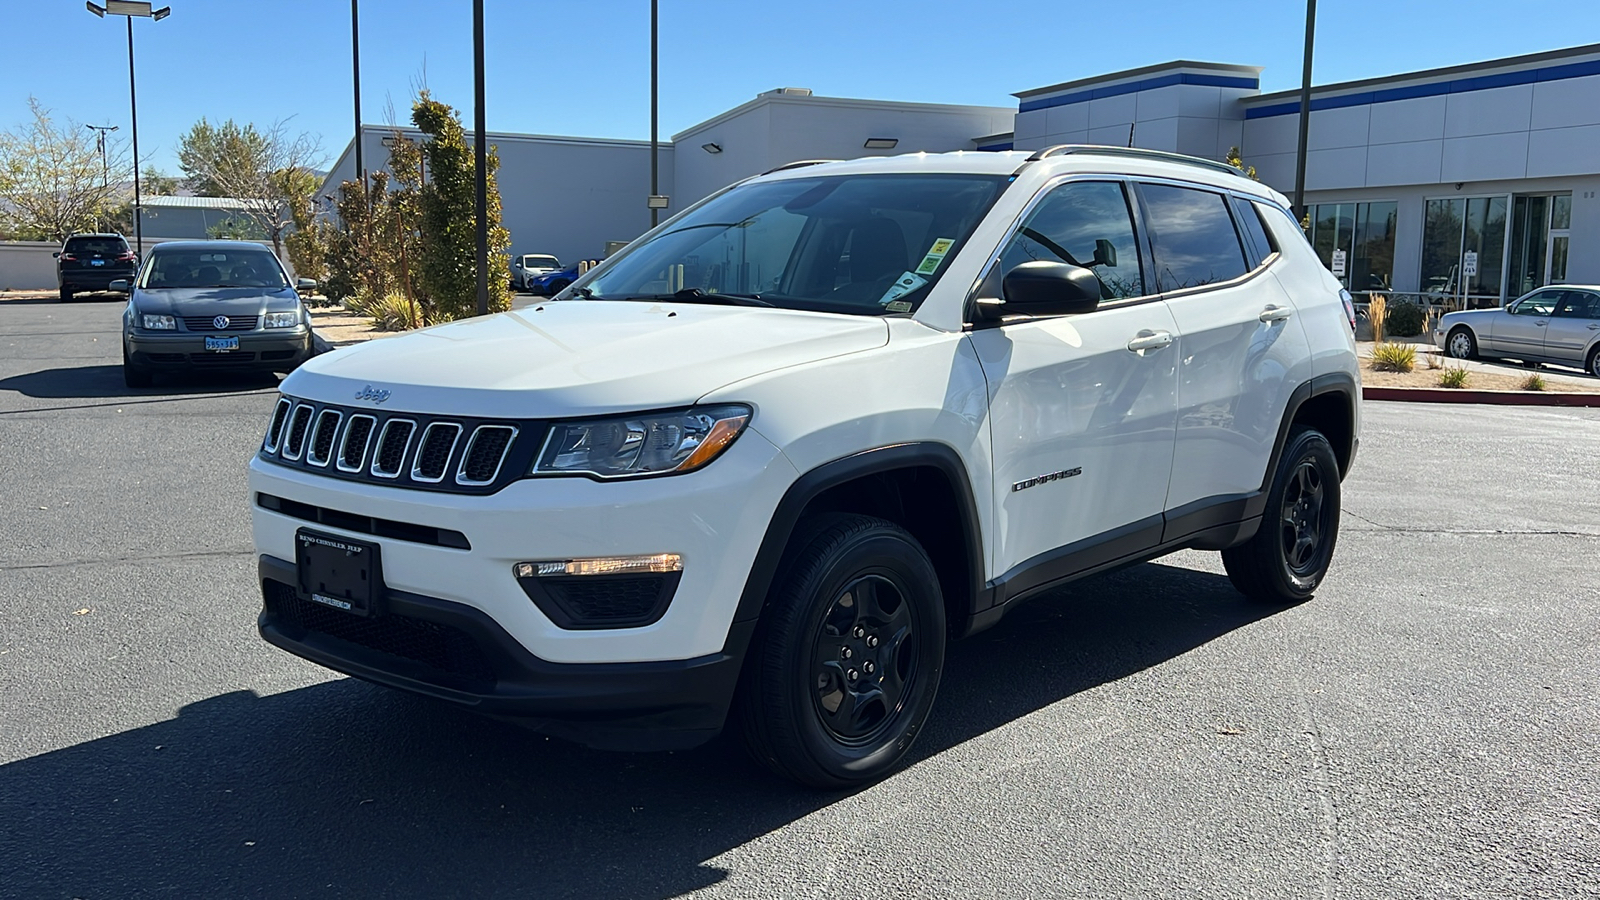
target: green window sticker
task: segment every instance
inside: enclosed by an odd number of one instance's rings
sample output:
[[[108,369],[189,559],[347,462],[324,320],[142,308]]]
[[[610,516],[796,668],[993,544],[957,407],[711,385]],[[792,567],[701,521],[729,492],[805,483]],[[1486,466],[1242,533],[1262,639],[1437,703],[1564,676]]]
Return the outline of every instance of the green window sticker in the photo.
[[[938,238],[934,242],[915,271],[918,275],[929,275],[935,272],[945,256],[948,254],[954,243],[954,239],[948,238]]]

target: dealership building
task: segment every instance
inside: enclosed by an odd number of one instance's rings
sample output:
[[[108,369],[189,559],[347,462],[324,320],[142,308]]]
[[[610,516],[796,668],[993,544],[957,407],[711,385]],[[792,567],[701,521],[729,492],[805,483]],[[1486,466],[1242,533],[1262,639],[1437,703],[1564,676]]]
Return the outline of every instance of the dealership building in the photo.
[[[1600,283],[1600,44],[1312,88],[1306,184],[1311,240],[1324,260],[1356,293],[1391,292],[1493,305],[1550,282]],[[734,181],[800,159],[838,159],[923,151],[1027,151],[1065,142],[1144,147],[1221,160],[1234,146],[1262,180],[1289,195],[1294,185],[1300,112],[1299,91],[1262,94],[1257,67],[1180,61],[1020,91],[1014,105],[983,107],[818,97],[795,87],[772,91],[663,140],[657,161],[660,192],[670,196],[669,214]],[[649,227],[650,143],[532,135],[492,134],[501,162],[499,186],[514,253],[552,252],[565,260],[600,256],[608,242],[632,239]],[[368,167],[381,166],[392,128],[367,126],[362,139]],[[354,175],[348,147],[330,174],[324,194]]]

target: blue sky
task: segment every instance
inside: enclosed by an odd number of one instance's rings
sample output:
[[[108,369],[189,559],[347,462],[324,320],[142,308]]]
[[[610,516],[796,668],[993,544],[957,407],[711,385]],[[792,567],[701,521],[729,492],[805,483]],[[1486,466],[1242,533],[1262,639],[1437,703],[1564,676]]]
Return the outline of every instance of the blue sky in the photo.
[[[1265,91],[1298,87],[1305,6],[1296,0],[1248,4],[1159,0],[1045,4],[883,0],[661,0],[661,134],[663,138],[777,86],[806,86],[823,95],[1008,106],[1012,92],[1179,58],[1262,66]],[[342,0],[170,0],[174,13],[164,21],[135,20],[142,150],[146,161],[175,174],[177,137],[200,117],[265,123],[293,115],[292,127],[320,135],[330,163],[348,142],[352,126],[349,51],[349,6]],[[645,139],[649,132],[649,0],[486,1],[488,126],[491,130]],[[1320,11],[1315,76],[1319,84],[1600,42],[1600,3],[1571,0],[1426,0],[1325,0]],[[9,0],[0,61],[0,129],[23,122],[30,94],[65,118],[128,127],[126,36],[121,18],[96,19],[79,0]],[[459,107],[470,128],[472,93],[470,0],[366,0],[362,9],[363,113],[367,123],[383,123],[388,101],[404,120],[414,86],[424,80],[438,98]]]

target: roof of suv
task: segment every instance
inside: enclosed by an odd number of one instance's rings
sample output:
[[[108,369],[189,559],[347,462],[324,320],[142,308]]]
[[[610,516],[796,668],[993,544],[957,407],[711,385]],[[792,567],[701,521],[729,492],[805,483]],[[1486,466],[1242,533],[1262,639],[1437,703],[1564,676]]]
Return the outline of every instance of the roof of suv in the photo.
[[[1047,166],[1054,173],[1086,172],[1180,179],[1250,193],[1287,206],[1286,198],[1270,187],[1248,178],[1223,162],[1159,151],[1095,145],[1063,145],[1039,151],[957,151],[941,153],[914,153],[840,161],[801,161],[765,173],[766,178],[805,177],[824,174],[861,174],[899,172],[994,174],[1012,175],[1031,165]]]

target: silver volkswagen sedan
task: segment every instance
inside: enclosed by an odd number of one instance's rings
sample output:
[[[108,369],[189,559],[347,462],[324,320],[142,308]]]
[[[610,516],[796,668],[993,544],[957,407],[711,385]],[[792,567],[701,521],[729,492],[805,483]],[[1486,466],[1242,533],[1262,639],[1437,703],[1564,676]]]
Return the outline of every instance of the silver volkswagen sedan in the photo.
[[[315,287],[316,282],[303,278],[293,286],[275,254],[258,243],[243,241],[184,241],[159,244],[149,252],[132,285],[114,281],[111,290],[129,290],[129,301],[123,315],[123,369],[128,387],[149,387],[155,372],[241,371],[290,372],[316,352],[309,316],[296,290]]]
[[[1527,294],[1498,309],[1451,312],[1442,317],[1433,330],[1433,342],[1454,359],[1489,357],[1577,366],[1600,378],[1600,285],[1550,285]]]

